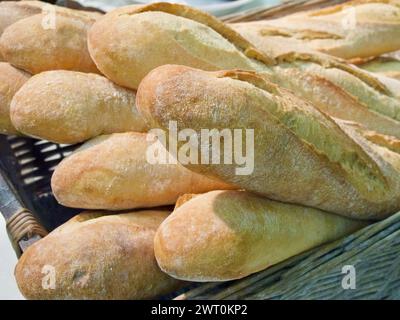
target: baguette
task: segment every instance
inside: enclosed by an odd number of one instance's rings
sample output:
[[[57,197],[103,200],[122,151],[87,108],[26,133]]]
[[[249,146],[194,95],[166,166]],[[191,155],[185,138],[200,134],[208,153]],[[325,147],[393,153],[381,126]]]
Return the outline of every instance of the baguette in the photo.
[[[15,94],[25,82],[29,79],[30,75],[27,73],[14,67],[9,64],[4,62],[0,62],[0,133],[10,135],[18,134],[18,132],[15,128],[11,122],[10,117],[10,106],[12,98]]]
[[[345,59],[362,58],[377,56],[389,52],[400,49],[400,2],[396,0],[378,0],[360,1],[356,0],[321,9],[292,14],[278,19],[239,23],[230,25],[237,31],[252,42],[273,56],[278,56],[293,51],[315,50]]]
[[[0,34],[7,27],[12,24],[23,18],[28,17],[32,15],[40,13],[45,5],[51,6],[50,4],[45,2],[39,1],[2,1],[0,4]]]
[[[400,138],[400,82],[391,83],[390,86],[364,71],[335,58],[323,54],[311,52],[292,52],[276,57],[260,50],[232,29],[215,18],[192,8],[176,4],[160,3],[143,6],[124,7],[110,12],[96,22],[89,31],[88,40],[90,54],[101,71],[114,82],[136,90],[139,83],[146,74],[156,67],[166,64],[179,64],[210,71],[237,68],[267,73],[272,81],[295,92],[298,96],[311,101],[315,106],[332,116],[346,120],[357,121],[370,130]]]
[[[276,202],[242,191],[213,191],[181,202],[180,206],[163,222],[157,231],[154,243],[155,254],[158,264],[162,270],[174,278],[201,282],[206,281],[223,281],[241,278],[264,269],[309,249],[344,236],[360,228],[366,224],[362,222],[348,219],[318,210],[310,208]]]
[[[228,164],[185,164],[189,169],[263,195],[271,199],[300,204],[359,219],[381,219],[400,210],[400,155],[374,144],[355,131],[352,127],[328,117],[310,104],[298,98],[289,91],[276,86],[261,75],[253,72],[233,71],[206,72],[183,66],[166,65],[153,70],[142,82],[137,93],[137,106],[150,127],[169,131],[169,120],[177,120],[178,129],[187,128],[193,129],[198,139],[188,141],[189,146],[198,149],[196,143],[201,140],[201,129],[230,129],[254,129],[254,170],[247,175],[236,175],[237,164]],[[207,144],[209,154],[215,152],[213,144]],[[225,149],[219,151],[224,155]]]
[[[270,75],[269,79],[279,85],[295,92],[297,96],[301,97],[311,102],[322,111],[332,116],[340,119],[359,122],[366,128],[386,135],[390,135],[400,139],[400,82],[392,79],[381,76],[370,76],[378,81],[382,86],[386,88],[385,91],[378,90],[362,81],[356,76],[348,72],[338,68],[326,68],[318,64],[310,62],[293,60],[292,62],[284,62],[274,68],[274,72]],[[293,59],[288,57],[289,61]]]
[[[156,230],[160,224],[169,214],[165,211],[152,211],[148,210],[107,216],[105,212],[85,212],[78,215],[56,229],[47,236],[29,247],[19,260],[15,270],[15,276],[20,290],[27,299],[146,299],[155,297],[175,290],[180,286],[180,282],[161,272],[154,257],[153,241]],[[51,284],[53,274],[55,283]]]
[[[8,26],[24,18],[37,14],[41,12],[42,8],[45,3],[38,1],[2,1],[0,4],[0,36]],[[4,61],[4,59],[0,51],[0,61]]]
[[[11,104],[11,119],[17,129],[27,135],[59,143],[73,144],[84,141],[102,134],[108,134],[117,132],[136,131],[141,132],[146,131],[146,126],[135,106],[135,93],[120,87],[100,75],[61,70],[59,71],[49,71],[33,76],[16,94]]]
[[[79,11],[67,9],[57,9],[55,12],[55,20],[54,26],[44,27],[42,21],[46,21],[47,13],[38,14],[22,19],[6,28],[0,39],[0,51],[5,60],[16,66],[29,72],[35,74],[45,71],[62,69],[78,71],[99,73],[87,50],[87,31],[89,28],[100,15],[93,13],[82,13]]]
[[[40,1],[2,1],[0,4],[0,36],[7,27],[20,20],[27,17],[37,14],[41,12],[44,5],[51,5]]]
[[[233,189],[231,185],[201,176],[188,170],[179,164],[154,164],[147,161],[146,153],[154,142],[154,137],[145,134],[129,132],[107,136],[102,136],[88,142],[74,153],[62,161],[56,168],[51,181],[52,190],[59,203],[69,207],[116,210],[136,208],[151,207],[174,204],[178,197],[186,193],[201,193],[218,189]]]
[[[262,64],[247,58],[236,46],[225,39],[214,30],[199,22],[196,19],[217,25],[219,31],[235,32],[225,26],[215,18],[207,14],[189,7],[176,4],[164,3],[155,3],[143,6],[129,6],[116,9],[105,15],[93,25],[88,34],[88,45],[90,54],[101,72],[117,84],[136,90],[142,78],[151,70],[158,66],[174,62],[207,70],[217,70],[221,68],[229,68],[234,64],[237,68],[246,69],[264,68]],[[247,41],[243,40],[243,46],[248,45]]]

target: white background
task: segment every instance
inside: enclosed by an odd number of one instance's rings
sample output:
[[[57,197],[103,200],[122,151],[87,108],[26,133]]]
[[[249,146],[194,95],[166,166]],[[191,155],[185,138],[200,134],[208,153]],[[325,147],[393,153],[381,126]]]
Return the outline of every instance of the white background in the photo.
[[[23,298],[18,289],[13,275],[14,269],[17,259],[8,237],[5,226],[5,222],[2,216],[0,214],[0,300],[13,299],[23,299]]]

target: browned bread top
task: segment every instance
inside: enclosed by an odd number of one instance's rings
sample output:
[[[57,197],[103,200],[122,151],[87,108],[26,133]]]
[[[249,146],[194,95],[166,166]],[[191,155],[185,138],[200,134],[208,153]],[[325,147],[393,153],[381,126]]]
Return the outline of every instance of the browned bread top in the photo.
[[[135,105],[135,92],[118,86],[106,78],[95,74],[61,70],[43,72],[33,76],[16,94],[11,105],[11,119],[17,129],[27,135],[55,142],[72,144],[84,141],[102,134],[131,131],[143,132],[147,130],[146,126]]]
[[[161,269],[176,278],[194,281],[223,281],[241,278],[271,266],[283,260],[326,242],[332,241],[363,227],[365,223],[348,219],[332,214],[318,210],[269,200],[243,191],[213,191],[205,194],[186,197],[180,201],[180,206],[160,225],[155,237],[155,255]]]
[[[5,60],[22,69],[34,74],[49,70],[56,70],[60,69],[99,73],[89,54],[87,47],[87,31],[99,16],[97,13],[85,13],[80,11],[57,7],[54,13],[43,12],[20,20],[9,26],[3,33],[0,39],[0,51]],[[51,14],[55,14],[53,18],[49,18]]]
[[[133,132],[127,132],[105,136],[101,136],[89,141],[60,163],[55,170],[51,182],[53,192],[58,201],[65,206],[89,209],[98,209],[117,210],[148,207],[155,207],[163,205],[173,205],[178,197],[186,193],[201,193],[219,189],[233,189],[233,186],[195,173],[176,163],[150,163],[146,155],[155,146],[156,138],[148,134]],[[164,150],[168,154],[161,144],[157,150]]]
[[[90,52],[95,62],[105,75],[120,85],[135,89],[146,74],[157,66],[171,63],[185,65],[205,70],[237,69],[236,68],[268,73],[271,81],[296,92],[297,95],[310,101],[330,115],[347,120],[353,120],[353,114],[367,129],[400,137],[396,132],[400,122],[400,104],[399,93],[400,83],[394,84],[384,79],[379,79],[373,75],[332,56],[309,50],[290,52],[277,56],[273,56],[255,46],[228,26],[210,15],[182,5],[161,3],[142,6],[124,7],[108,13],[94,24],[89,33],[88,41]]]
[[[20,259],[15,270],[15,274],[19,288],[26,298],[33,299],[148,299],[173,291],[179,286],[178,282],[165,274],[158,268],[153,251],[153,241],[156,230],[160,224],[169,214],[165,211],[154,211],[150,210],[109,215],[105,212],[85,212],[78,215],[56,229],[43,239],[30,246]]]
[[[373,0],[371,1],[351,1],[335,6],[304,12],[295,13],[278,19],[249,22],[233,24],[231,26],[263,50],[273,56],[277,56],[292,51],[315,50],[345,59],[369,57],[400,49],[400,6],[398,1]]]
[[[218,129],[254,129],[254,170],[249,176],[240,176],[235,173],[235,164],[214,165],[210,164],[187,164],[190,169],[209,175],[277,200],[302,204],[357,218],[382,218],[400,209],[400,155],[372,143],[344,123],[335,121],[292,93],[273,84],[262,75],[249,72],[232,71],[206,72],[182,66],[169,65],[155,69],[142,81],[137,94],[137,106],[151,127],[168,130],[169,121],[173,119],[177,121],[180,128],[192,128],[199,136],[201,128]]]
[[[51,5],[40,1],[0,1],[0,36],[7,27],[21,19],[40,13],[44,5]]]

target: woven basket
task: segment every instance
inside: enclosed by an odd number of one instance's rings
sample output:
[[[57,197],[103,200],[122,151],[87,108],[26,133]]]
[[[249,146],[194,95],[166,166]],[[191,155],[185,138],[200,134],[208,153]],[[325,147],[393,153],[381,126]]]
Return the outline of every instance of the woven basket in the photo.
[[[345,238],[330,244],[319,247],[287,260],[266,270],[243,279],[229,282],[192,284],[186,288],[162,298],[167,299],[400,299],[400,212],[385,220],[371,225]],[[5,218],[10,239],[18,256],[32,243],[45,236],[50,231],[74,216],[79,210],[63,207],[55,201],[50,188],[50,178],[55,166],[66,156],[72,152],[77,146],[60,145],[30,138],[0,136],[0,210]],[[235,22],[263,19],[281,16],[293,12],[335,4],[343,1],[316,0],[308,1],[301,0],[288,2],[278,6],[253,10],[236,15],[223,17],[224,21]],[[343,268],[350,265],[356,276],[356,288],[344,289],[342,285],[346,275]]]

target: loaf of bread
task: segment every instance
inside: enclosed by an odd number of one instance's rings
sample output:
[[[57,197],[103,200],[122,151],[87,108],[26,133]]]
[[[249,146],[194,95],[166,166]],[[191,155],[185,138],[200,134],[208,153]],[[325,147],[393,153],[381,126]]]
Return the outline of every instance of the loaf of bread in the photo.
[[[22,19],[7,27],[1,36],[0,41],[0,51],[4,59],[12,64],[33,74],[39,73],[44,71],[60,69],[99,73],[89,54],[87,48],[87,31],[99,15],[96,13],[88,13],[59,7],[54,12],[54,20],[49,20],[48,16],[50,13],[45,12]],[[44,22],[49,21],[48,25]]]
[[[11,122],[10,117],[10,106],[12,98],[15,94],[25,82],[29,79],[30,75],[27,73],[14,67],[9,64],[4,62],[0,62],[0,133],[10,135],[19,133],[15,128]]]
[[[72,144],[84,141],[102,134],[108,134],[117,132],[136,131],[141,132],[146,131],[146,126],[135,105],[135,92],[119,87],[100,75],[60,70],[46,72],[33,76],[19,91],[15,96],[11,105],[11,118],[14,125],[21,132],[27,135],[55,142]]]
[[[378,57],[374,59],[363,63],[359,65],[359,67],[371,72],[388,77],[400,80],[400,60],[395,58],[381,56],[383,57]]]
[[[197,139],[177,142],[180,146],[187,143],[192,147],[198,149],[197,144],[201,139],[201,129],[243,129],[254,129],[254,170],[246,175],[237,175],[236,170],[239,165],[234,163],[213,164],[204,162],[200,164],[190,163],[184,165],[192,170],[221,180],[279,201],[296,203],[359,219],[381,219],[400,210],[400,155],[372,143],[345,123],[335,121],[304,100],[270,82],[262,75],[253,72],[233,71],[206,72],[183,66],[166,65],[158,68],[149,73],[142,82],[137,93],[137,107],[151,127],[169,131],[169,122],[172,118],[177,121],[178,129],[187,128],[194,129]],[[209,154],[215,153],[214,147],[223,155],[226,150],[216,144],[206,144]]]
[[[153,241],[156,230],[169,213],[165,211],[155,211],[147,210],[106,216],[106,212],[85,212],[78,215],[56,229],[47,236],[29,247],[19,260],[15,270],[15,276],[20,290],[27,299],[149,299],[175,290],[182,284],[161,271],[158,267],[154,255]]]
[[[45,3],[40,1],[0,1],[0,36],[8,26],[24,18],[37,14],[41,12],[42,8]],[[4,61],[4,59],[0,51],[0,61]]]
[[[223,281],[242,278],[250,274],[264,269],[309,249],[344,236],[362,227],[365,223],[345,218],[315,209],[272,201],[243,191],[213,191],[208,193],[194,196],[191,200],[185,199],[161,225],[157,231],[154,244],[155,253],[158,264],[162,270],[175,278],[194,281]]]
[[[129,6],[116,9],[105,15],[94,24],[88,34],[88,43],[90,54],[101,72],[117,84],[136,90],[142,78],[151,70],[158,66],[170,63],[174,63],[191,66],[207,70],[217,70],[221,68],[233,68],[248,69],[263,68],[262,64],[248,58],[231,43],[211,28],[204,25],[208,22],[214,24],[228,32],[235,32],[226,27],[215,18],[207,14],[192,8],[177,4],[163,3],[156,3],[143,6]],[[206,19],[203,24],[198,22],[195,17],[201,20]],[[243,38],[243,45],[248,44]]]
[[[373,0],[363,1],[357,0],[326,8],[292,14],[278,19],[239,23],[230,25],[233,28],[272,56],[276,56],[293,51],[315,50],[345,59],[370,57],[400,49],[400,2],[396,0]]]
[[[379,82],[357,69],[347,65],[341,60],[312,51],[307,55],[287,53],[290,57],[270,54],[262,48],[257,47],[250,41],[242,36],[228,25],[206,13],[184,5],[165,3],[154,3],[148,5],[123,7],[112,11],[105,15],[96,22],[89,31],[88,38],[89,51],[96,64],[107,77],[120,84],[135,89],[143,76],[156,67],[165,64],[172,63],[186,65],[206,70],[227,69],[233,67],[246,70],[255,69],[259,71],[270,71],[270,67],[275,65],[283,60],[310,61],[328,67],[340,68],[358,76],[363,81],[375,88],[380,88]],[[122,65],[128,66],[137,72],[124,72]],[[166,52],[160,49],[166,47],[170,48]]]
[[[294,92],[299,96],[311,102],[322,111],[334,117],[345,120],[356,121],[360,123],[366,128],[386,135],[390,135],[400,139],[400,81],[376,75],[365,73],[364,76],[376,81],[377,87],[368,84],[355,75],[340,68],[331,67],[327,68],[320,64],[303,61],[297,61],[288,55],[288,61],[273,67],[274,71],[269,78],[273,82]]]
[[[24,18],[37,14],[41,13],[43,7],[46,3],[39,1],[0,1],[0,36],[7,27],[16,22]]]
[[[233,186],[203,176],[192,172],[177,163],[153,163],[148,156],[152,152],[154,146],[167,153],[162,144],[156,144],[156,137],[141,133],[129,132],[98,137],[86,143],[74,153],[62,161],[55,170],[51,182],[53,192],[57,200],[65,206],[89,209],[101,209],[116,210],[136,208],[151,207],[174,204],[178,197],[186,193],[201,193],[219,189],[232,189]]]
[[[272,81],[295,92],[297,96],[310,100],[314,105],[332,116],[346,120],[358,121],[370,130],[400,138],[400,82],[388,85],[362,70],[337,59],[317,52],[292,52],[276,57],[261,51],[231,28],[210,15],[183,5],[163,3],[138,6],[120,8],[107,14],[96,22],[89,31],[88,42],[91,55],[100,70],[109,78],[120,85],[135,89],[146,74],[156,67],[166,64],[180,64],[205,70],[236,69],[253,70],[267,73]]]

